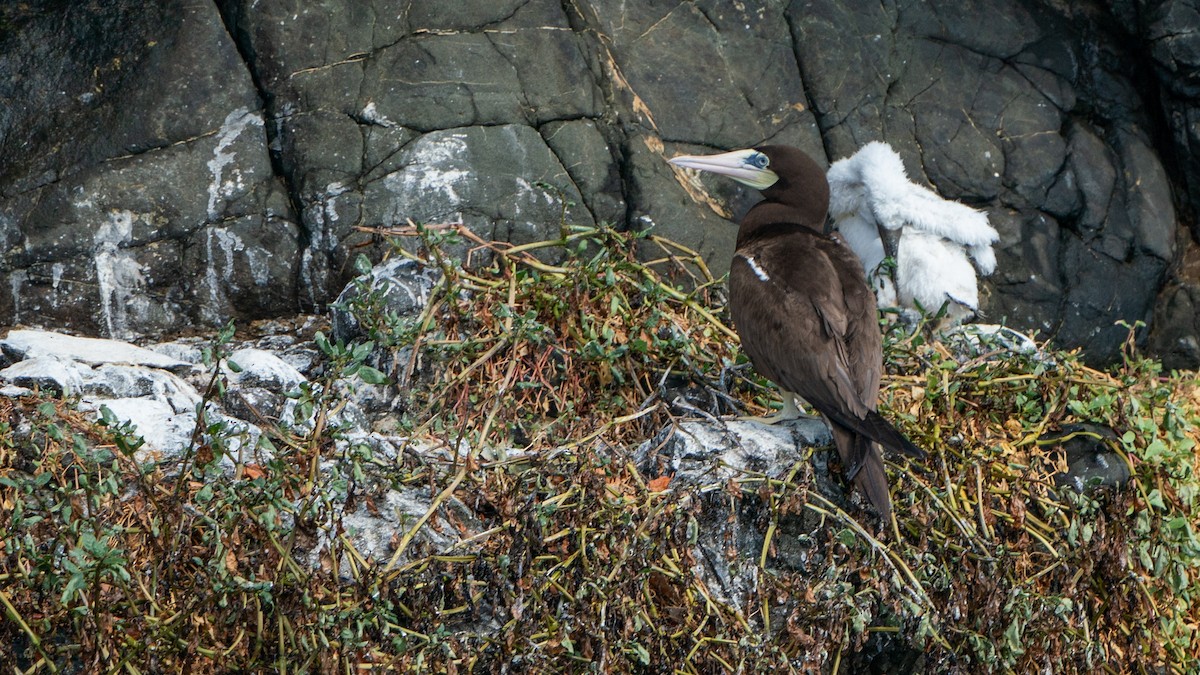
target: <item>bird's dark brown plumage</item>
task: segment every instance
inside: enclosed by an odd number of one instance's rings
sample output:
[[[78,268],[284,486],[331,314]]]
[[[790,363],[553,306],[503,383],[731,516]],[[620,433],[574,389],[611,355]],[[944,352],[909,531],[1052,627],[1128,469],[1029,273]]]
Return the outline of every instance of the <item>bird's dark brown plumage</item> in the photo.
[[[768,146],[755,149],[769,159],[768,168],[779,176],[777,182],[761,190],[765,198],[742,218],[729,280],[731,313],[744,349],[758,371],[785,389],[798,395],[828,421],[846,473],[865,493],[872,504],[884,515],[891,511],[891,501],[879,446],[916,456],[925,454],[875,411],[882,368],[882,340],[877,321],[876,303],[857,258],[839,238],[823,235],[830,193],[823,170],[801,150],[782,146]]]

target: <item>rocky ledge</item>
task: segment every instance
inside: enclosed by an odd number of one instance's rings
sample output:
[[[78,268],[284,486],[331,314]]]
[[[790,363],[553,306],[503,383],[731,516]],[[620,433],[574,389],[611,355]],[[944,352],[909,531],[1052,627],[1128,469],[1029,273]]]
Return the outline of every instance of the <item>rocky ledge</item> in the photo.
[[[387,363],[419,361],[402,339],[387,350],[364,341],[385,325],[400,332],[442,302],[473,315],[468,292],[447,292],[439,271],[399,257],[368,270],[346,289],[332,317],[308,316],[141,344],[16,328],[0,340],[0,416],[10,436],[0,447],[0,493],[13,552],[4,590],[19,616],[43,617],[31,625],[7,624],[16,666],[28,669],[40,654],[68,671],[84,672],[73,653],[103,660],[116,633],[92,630],[77,618],[99,614],[138,628],[147,650],[127,645],[120,653],[151,668],[211,667],[218,653],[238,670],[324,657],[335,644],[346,663],[529,664],[534,670],[585,661],[617,672],[685,662],[703,672],[735,657],[760,666],[819,667],[834,660],[855,671],[912,672],[1022,669],[1057,659],[1125,664],[1151,653],[1164,660],[1171,626],[1188,626],[1189,505],[1178,496],[1195,493],[1179,468],[1193,463],[1186,386],[1132,361],[1118,377],[1087,369],[1071,353],[1049,352],[1013,329],[972,325],[934,342],[919,332],[889,332],[887,413],[931,453],[928,462],[893,465],[894,520],[882,520],[846,489],[823,422],[811,418],[774,426],[717,416],[719,399],[667,384],[669,365],[652,397],[670,423],[617,444],[587,428],[555,448],[480,447],[464,431],[474,415],[414,420]],[[159,619],[151,605],[222,627],[198,632]],[[254,627],[289,624],[286,648]],[[463,410],[497,410],[496,401]]]

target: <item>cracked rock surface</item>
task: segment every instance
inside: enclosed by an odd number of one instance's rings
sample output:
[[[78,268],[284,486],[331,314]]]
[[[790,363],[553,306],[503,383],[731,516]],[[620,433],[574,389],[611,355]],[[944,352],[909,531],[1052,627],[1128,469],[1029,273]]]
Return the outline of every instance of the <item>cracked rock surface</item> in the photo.
[[[73,3],[33,0],[0,7],[0,281],[0,323],[39,325],[118,339],[321,308],[343,288],[361,251],[378,261],[387,247],[376,231],[413,223],[463,222],[485,237],[522,242],[555,237],[562,222],[654,229],[703,253],[716,274],[727,268],[736,218],[756,197],[727,181],[676,174],[664,157],[771,143],[798,145],[826,163],[848,155],[867,142],[884,139],[901,153],[911,178],[988,213],[1001,235],[998,272],[982,284],[986,320],[1039,331],[1102,362],[1116,358],[1128,330],[1115,322],[1147,322],[1137,338],[1185,367],[1200,365],[1193,305],[1200,292],[1196,266],[1179,263],[1200,232],[1192,223],[1200,199],[1199,76],[1200,13],[1194,0],[1123,0],[1102,5],[1036,0],[936,0],[932,2],[838,0],[630,3],[615,0],[339,1],[246,0]]]

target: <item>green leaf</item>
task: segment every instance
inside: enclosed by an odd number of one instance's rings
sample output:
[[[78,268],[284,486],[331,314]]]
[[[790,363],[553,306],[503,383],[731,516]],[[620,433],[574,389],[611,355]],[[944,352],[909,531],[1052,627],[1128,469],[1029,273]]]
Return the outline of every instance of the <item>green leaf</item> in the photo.
[[[213,499],[213,488],[211,484],[206,484],[197,492],[194,498],[195,502],[199,504],[206,504]]]
[[[390,383],[389,378],[382,372],[370,366],[364,365],[359,367],[357,374],[364,382],[374,385],[382,385]]]
[[[1159,509],[1165,509],[1165,506],[1161,492],[1157,488],[1150,491],[1147,495],[1147,502],[1152,506]]]
[[[332,347],[329,341],[322,331],[317,331],[314,337],[314,342],[321,352],[327,355],[332,355]]]
[[[836,536],[837,540],[843,545],[847,547],[852,546],[856,538],[855,532],[847,528],[839,531]]]
[[[82,573],[77,573],[72,575],[68,581],[60,598],[60,604],[66,605],[70,602],[78,591],[86,586],[86,579]]]
[[[1156,459],[1166,454],[1168,449],[1165,443],[1160,439],[1154,439],[1146,448],[1143,453],[1143,457],[1147,460]]]
[[[636,642],[632,644],[632,645],[637,661],[643,665],[650,665],[650,656],[648,651],[644,646]]]
[[[1018,619],[1014,619],[1004,632],[1004,637],[1007,644],[1012,653],[1017,654],[1023,654],[1025,650],[1022,645],[1022,628]]]
[[[365,359],[370,355],[374,348],[374,341],[369,341],[355,346],[352,351],[352,359],[356,361],[361,361]]]
[[[371,273],[372,269],[372,265],[370,259],[364,254],[359,254],[354,261],[354,268],[357,273],[361,275],[366,275]]]
[[[1187,518],[1182,516],[1174,518],[1167,522],[1167,528],[1171,530],[1186,530],[1190,525]]]

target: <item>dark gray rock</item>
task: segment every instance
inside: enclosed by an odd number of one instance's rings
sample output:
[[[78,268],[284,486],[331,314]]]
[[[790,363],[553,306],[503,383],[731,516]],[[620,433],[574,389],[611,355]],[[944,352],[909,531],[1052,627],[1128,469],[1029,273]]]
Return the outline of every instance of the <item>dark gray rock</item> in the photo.
[[[596,122],[588,119],[546,123],[539,129],[549,147],[561,162],[581,194],[585,206],[597,222],[624,226],[627,207],[624,197],[619,161],[605,139]]]
[[[315,7],[282,0],[222,0],[214,6],[110,0],[100,5],[37,0],[0,7],[0,99],[16,102],[0,111],[0,271],[11,291],[0,298],[0,321],[36,323],[122,337],[321,308],[346,285],[360,251],[377,260],[389,253],[381,230],[416,222],[462,222],[480,236],[521,242],[556,236],[561,222],[649,229],[699,251],[717,274],[728,266],[736,219],[757,196],[727,181],[677,174],[663,159],[680,152],[707,152],[772,142],[801,146],[824,163],[849,155],[870,140],[886,140],[900,152],[913,179],[988,213],[1001,234],[998,272],[983,284],[982,312],[990,320],[1040,331],[1065,346],[1082,346],[1096,362],[1114,359],[1126,332],[1114,323],[1172,321],[1154,347],[1200,340],[1194,324],[1154,305],[1180,253],[1176,206],[1190,223],[1200,204],[1200,74],[1200,16],[1196,0],[1123,0],[1105,5],[1018,0],[874,3],[861,0],[656,3],[522,1],[486,3],[330,2]]]
[[[1200,101],[1200,4],[1193,0],[1134,0],[1124,4],[1124,18],[1147,47],[1162,99],[1162,121],[1169,129],[1172,136],[1174,160],[1181,165],[1180,180],[1189,209],[1193,213],[1200,212],[1200,128],[1200,113],[1195,105]],[[1192,237],[1200,241],[1200,224],[1192,219]]]
[[[423,311],[429,300],[431,292],[441,276],[440,270],[432,269],[406,258],[394,258],[374,267],[368,275],[361,276],[345,288],[331,308],[332,337],[337,341],[347,344],[355,340],[369,339],[368,332],[360,323],[360,317],[364,310],[373,317],[414,321]]]
[[[1149,349],[1161,356],[1165,368],[1172,369],[1182,369],[1195,368],[1200,361],[1200,283],[1174,283],[1165,290],[1156,308],[1154,323],[1155,330],[1150,335]]]
[[[677,4],[630,3],[609,0],[589,3],[588,25],[612,41],[611,57],[631,95],[639,101],[645,122],[666,140],[731,148],[782,136],[785,129],[794,126],[808,129],[812,121],[783,11],[777,3],[733,4],[713,1]]]
[[[1053,477],[1057,486],[1069,486],[1079,494],[1100,487],[1120,487],[1126,484],[1131,476],[1130,466],[1120,450],[1121,441],[1116,431],[1102,424],[1084,422],[1075,424],[1064,425],[1060,428],[1043,433],[1038,439],[1037,444],[1045,452],[1060,453],[1065,469]]]
[[[6,246],[2,267],[10,292],[0,298],[0,316],[4,321],[45,324],[122,337],[166,331],[187,323],[215,324],[230,317],[291,309],[299,232],[290,220],[288,200],[269,162],[263,118],[249,73],[213,6],[163,2],[148,11],[141,3],[111,2],[104,5],[66,5],[44,2],[18,17],[19,27],[0,31],[0,99],[28,102],[0,117],[0,213]]]

